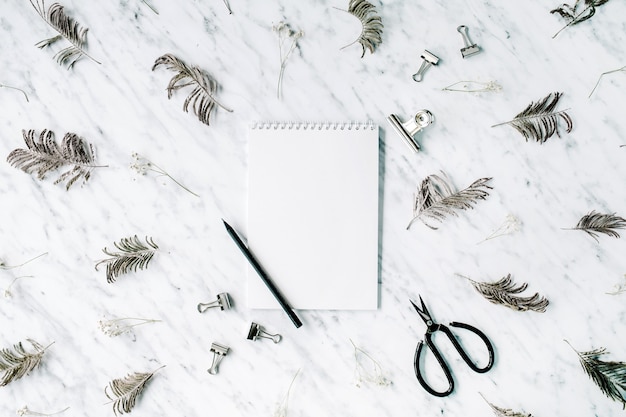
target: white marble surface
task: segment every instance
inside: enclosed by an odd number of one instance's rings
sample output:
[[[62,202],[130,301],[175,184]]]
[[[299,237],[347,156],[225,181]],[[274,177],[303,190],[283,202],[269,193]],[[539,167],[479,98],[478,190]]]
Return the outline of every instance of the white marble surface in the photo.
[[[624,361],[625,295],[606,295],[626,274],[623,240],[601,235],[599,244],[581,231],[565,231],[591,210],[626,216],[625,172],[624,72],[605,77],[592,97],[587,98],[600,73],[626,65],[625,3],[615,0],[599,7],[593,19],[551,37],[565,22],[548,12],[559,2],[399,1],[375,2],[384,24],[383,45],[361,59],[359,45],[339,50],[359,34],[360,22],[334,7],[347,8],[347,2],[324,0],[307,2],[231,0],[232,16],[221,0],[150,0],[158,15],[139,0],[99,2],[63,0],[67,13],[88,28],[89,53],[103,64],[82,59],[69,72],[51,59],[58,46],[39,51],[33,44],[54,34],[26,0],[0,0],[0,84],[23,88],[30,101],[17,91],[0,87],[2,156],[23,145],[21,129],[52,129],[60,140],[65,132],[75,132],[96,146],[99,164],[88,183],[68,190],[53,183],[54,175],[41,182],[3,162],[0,166],[1,259],[10,266],[44,253],[48,254],[17,269],[0,271],[0,288],[7,288],[15,277],[26,275],[11,287],[12,297],[0,299],[0,343],[5,348],[29,337],[50,346],[40,369],[0,389],[0,413],[9,416],[26,403],[31,410],[50,413],[71,406],[63,415],[112,416],[103,389],[109,381],[135,371],[146,372],[163,366],[137,403],[133,416],[174,415],[271,416],[297,370],[301,370],[291,390],[288,416],[492,415],[479,392],[496,405],[540,416],[615,416],[623,414],[621,404],[608,400],[584,374],[565,338],[580,351],[606,347],[612,354],[605,359]],[[246,234],[246,126],[254,120],[369,120],[381,125],[381,193],[380,306],[373,312],[301,311],[304,326],[296,330],[281,311],[257,311],[246,308],[246,262],[223,229],[221,217]],[[413,373],[413,353],[426,328],[407,300],[422,295],[437,320],[444,323],[456,320],[474,324],[488,334],[496,348],[496,364],[488,374],[475,374],[445,347],[457,385],[453,395],[443,399],[430,396],[420,387]],[[484,176],[493,177],[491,197],[433,231],[417,223],[408,231],[414,189],[427,175],[444,171],[459,189]],[[164,89],[172,74],[163,69],[151,70],[154,59],[168,52],[211,73],[220,83],[219,99],[235,111],[216,110],[208,127],[182,111],[183,91],[168,100]],[[493,127],[554,90],[564,92],[559,108],[569,108],[575,129],[542,145],[528,142],[510,126]],[[103,248],[134,234],[153,237],[161,248],[148,268],[107,284],[103,270],[93,270]],[[546,313],[519,313],[485,301],[456,272],[480,280],[496,280],[509,273],[551,300]],[[405,118],[423,107],[435,113],[436,121],[422,136],[423,153],[412,154],[384,121],[391,112]],[[270,28],[281,20],[306,33],[286,65],[283,99],[275,98],[279,66],[277,38]],[[355,384],[351,339],[379,362],[392,385]],[[98,319],[126,316],[153,318],[163,321],[137,328],[135,334],[109,338],[98,329]],[[129,168],[132,151],[143,154],[201,196],[196,198],[165,178],[138,176]],[[446,92],[440,89],[459,80],[498,81],[503,91],[478,94]],[[281,344],[245,340],[252,319],[285,337]],[[219,291],[232,294],[234,309],[197,314],[196,303],[213,299]],[[476,245],[503,222],[509,212],[522,221],[521,231]],[[440,66],[429,69],[422,84],[411,80],[425,48],[441,57]],[[458,50],[464,45],[455,27],[466,24],[472,38],[484,51],[463,61]],[[232,347],[217,376],[207,374],[214,340]]]

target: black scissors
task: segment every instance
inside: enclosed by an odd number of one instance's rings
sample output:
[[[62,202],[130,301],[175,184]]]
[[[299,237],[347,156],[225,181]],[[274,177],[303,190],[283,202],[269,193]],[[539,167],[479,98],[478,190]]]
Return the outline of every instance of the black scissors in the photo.
[[[462,328],[471,331],[480,337],[485,344],[489,353],[489,363],[483,368],[477,367],[469,357],[449,328],[449,327],[434,322],[420,295],[421,308],[416,305],[411,299],[410,301],[427,326],[425,337],[426,346],[431,350],[442,369],[448,381],[449,385],[448,389],[443,392],[436,391],[427,384],[420,370],[420,356],[423,350],[424,340],[421,340],[417,345],[414,358],[414,365],[416,377],[424,389],[431,394],[440,397],[444,397],[450,394],[454,388],[454,382],[449,367],[443,359],[439,351],[432,341],[432,334],[437,331],[441,331],[445,333],[462,358],[473,371],[480,373],[484,373],[488,371],[492,368],[494,361],[494,352],[492,344],[484,333],[478,329],[468,324],[457,322],[451,322],[448,326]]]

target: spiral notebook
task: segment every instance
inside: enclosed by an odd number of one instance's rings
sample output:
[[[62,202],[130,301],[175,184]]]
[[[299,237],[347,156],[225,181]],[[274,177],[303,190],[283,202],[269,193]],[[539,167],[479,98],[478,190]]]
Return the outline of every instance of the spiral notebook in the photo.
[[[291,305],[297,309],[349,310],[376,309],[378,302],[379,139],[378,126],[371,123],[256,123],[248,130],[248,225],[247,236],[249,248]],[[279,309],[278,304],[253,269],[248,269],[248,303],[250,308]]]

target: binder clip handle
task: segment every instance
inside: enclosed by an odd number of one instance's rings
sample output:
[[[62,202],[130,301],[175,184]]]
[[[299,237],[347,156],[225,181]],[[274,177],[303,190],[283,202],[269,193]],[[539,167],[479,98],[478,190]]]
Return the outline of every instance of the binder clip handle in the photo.
[[[480,52],[480,47],[472,42],[469,37],[468,31],[468,27],[464,25],[457,26],[457,30],[461,35],[465,46],[460,50],[463,58],[465,58],[476,54]]]
[[[219,365],[224,357],[227,355],[230,349],[229,347],[216,343],[212,343],[210,351],[213,353],[213,358],[211,367],[206,371],[212,375],[216,375],[218,372]]]
[[[280,342],[282,340],[282,336],[279,334],[271,334],[265,331],[262,326],[252,321],[248,334],[247,339],[255,341],[258,338],[264,338],[272,340],[275,344]]]
[[[414,152],[420,152],[420,146],[414,137],[420,131],[427,127],[434,122],[434,115],[428,110],[424,109],[418,111],[413,118],[404,123],[403,124],[397,115],[391,114],[386,118],[396,132]]]
[[[217,295],[217,300],[207,303],[199,303],[197,306],[198,312],[202,313],[211,308],[219,307],[221,311],[231,308],[232,304],[228,293],[221,293]]]

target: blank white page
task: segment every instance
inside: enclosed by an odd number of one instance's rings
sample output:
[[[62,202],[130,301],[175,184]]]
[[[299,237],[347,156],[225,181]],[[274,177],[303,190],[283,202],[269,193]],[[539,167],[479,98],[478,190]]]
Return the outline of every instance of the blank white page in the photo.
[[[378,216],[379,172],[379,134],[377,125],[352,123],[337,125],[308,124],[256,126],[249,129],[248,224],[247,240],[251,251],[294,309],[376,309],[378,301]],[[248,270],[248,303],[250,308],[280,308],[278,303],[251,266]]]

